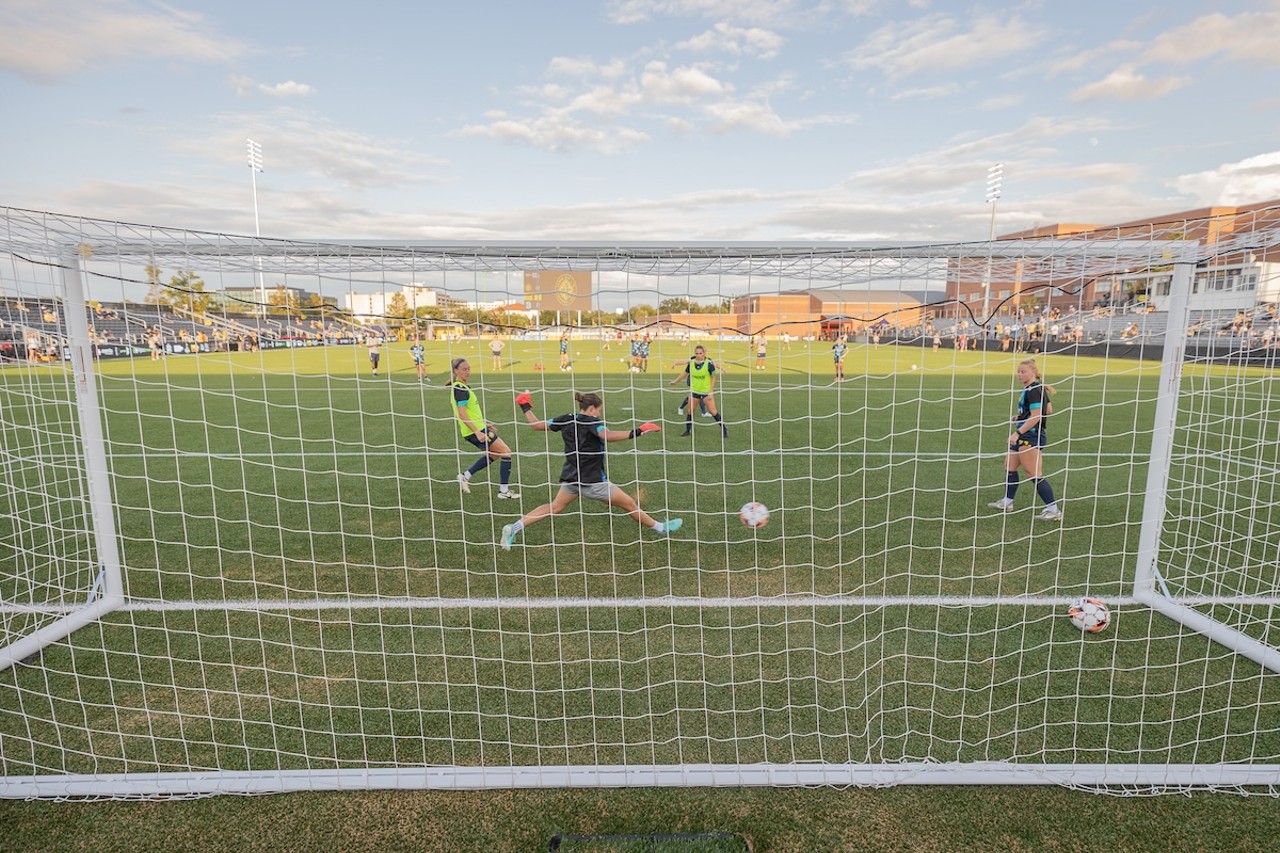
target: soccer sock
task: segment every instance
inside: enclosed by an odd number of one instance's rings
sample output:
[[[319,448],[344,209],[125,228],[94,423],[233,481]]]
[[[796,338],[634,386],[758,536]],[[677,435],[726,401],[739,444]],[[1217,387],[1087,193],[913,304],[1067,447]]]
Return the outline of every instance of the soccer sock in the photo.
[[[662,522],[655,522],[654,526],[651,529],[655,532],[660,534],[665,532],[664,526]]]
[[[479,458],[467,471],[468,479],[486,468],[491,462],[490,458],[486,455]]]
[[[512,465],[512,459],[506,458],[501,460],[500,467],[500,483],[504,491],[509,482]]]
[[[524,524],[522,519],[521,519],[514,522],[511,526],[511,531],[513,536],[520,533],[524,528]]]
[[[1019,486],[1020,479],[1017,472],[1007,472],[1007,479],[1006,492],[1005,499],[1011,502],[1013,501]]]
[[[1038,478],[1035,480],[1037,493],[1046,506],[1053,506],[1056,502],[1053,490],[1047,479]]]
[[[693,414],[691,410],[686,412],[685,427],[685,431],[690,431],[692,423],[693,418]]]

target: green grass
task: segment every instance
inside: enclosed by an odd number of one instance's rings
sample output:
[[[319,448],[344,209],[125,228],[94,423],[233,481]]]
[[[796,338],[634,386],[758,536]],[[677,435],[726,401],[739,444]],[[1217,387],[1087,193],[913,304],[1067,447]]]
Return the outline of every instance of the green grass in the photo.
[[[1264,760],[1280,757],[1280,678],[1125,600],[1133,585],[1159,374],[1154,363],[1051,356],[1040,361],[1057,392],[1047,470],[1068,514],[1060,526],[1032,521],[1033,489],[1023,484],[1020,513],[992,514],[985,503],[1001,495],[1015,356],[855,346],[836,386],[826,348],[797,344],[755,372],[745,343],[712,344],[730,440],[698,417],[692,439],[680,438],[673,365],[689,348],[659,343],[648,374],[625,373],[622,349],[575,343],[575,372],[556,371],[555,342],[514,342],[503,370],[491,370],[483,341],[430,347],[431,383],[417,382],[403,344],[384,354],[382,376],[372,377],[358,348],[312,349],[102,363],[100,388],[126,591],[132,603],[174,608],[123,610],[47,649],[36,663],[0,672],[0,743],[5,775],[163,770],[790,762],[867,763],[979,761],[1148,764]],[[1193,592],[1274,594],[1275,498],[1242,464],[1280,469],[1273,418],[1276,378],[1265,371],[1191,368],[1180,420],[1209,427],[1179,430],[1161,569],[1170,582]],[[0,373],[2,477],[9,504],[1,529],[0,590],[6,600],[49,600],[47,587],[85,590],[96,557],[88,528],[70,387],[63,369],[22,367]],[[494,498],[495,465],[463,500],[453,479],[477,454],[459,439],[443,379],[449,355],[472,357],[486,414],[516,451],[516,478],[526,511],[555,492],[561,458],[558,440],[519,423],[513,392],[532,388],[540,416],[571,411],[571,390],[604,390],[606,422],[619,427],[657,419],[664,432],[610,448],[609,475],[656,516],[686,519],[679,535],[663,539],[593,502],[529,529],[509,554],[494,543],[517,509]],[[1082,638],[1055,602],[1087,592],[1115,602],[1116,623],[1101,636]],[[1264,638],[1274,635],[1272,610],[1231,605],[1222,617]],[[774,509],[770,525],[754,533],[736,521],[737,506],[754,498]],[[785,595],[851,597],[840,605],[744,600]],[[248,601],[291,602],[302,609],[247,609]],[[29,631],[32,617],[5,617],[10,634]],[[945,607],[887,598],[957,597]],[[589,605],[547,606],[550,599],[597,599]],[[315,607],[317,599],[361,605]]]
[[[45,850],[144,853],[151,851],[335,850],[442,851],[546,851],[552,836],[568,833],[732,832],[750,840],[755,853],[811,853],[815,851],[954,851],[958,850],[1075,851],[1086,845],[1118,853],[1196,850],[1247,853],[1273,850],[1280,820],[1274,797],[1247,798],[1203,793],[1176,797],[1102,797],[1072,790],[1038,787],[902,787],[881,790],[787,789],[669,789],[455,792],[391,791],[294,794],[256,798],[222,797],[182,802],[78,803],[0,801],[0,833],[8,853]]]

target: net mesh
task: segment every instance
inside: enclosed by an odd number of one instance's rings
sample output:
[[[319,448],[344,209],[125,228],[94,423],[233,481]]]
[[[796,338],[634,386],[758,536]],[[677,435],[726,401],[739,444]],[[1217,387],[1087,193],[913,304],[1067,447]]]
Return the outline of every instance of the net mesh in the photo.
[[[0,792],[29,796],[31,780],[124,778],[74,789],[81,796],[118,795],[131,777],[205,774],[215,790],[246,790],[248,776],[436,768],[545,770],[542,784],[564,784],[562,769],[719,767],[731,785],[750,767],[1119,766],[1164,774],[1140,790],[1238,786],[1175,767],[1273,767],[1280,759],[1277,674],[1155,613],[1134,597],[1153,448],[1165,346],[1185,346],[1155,570],[1166,595],[1274,648],[1277,598],[1276,383],[1268,303],[1279,287],[1269,209],[1204,243],[1205,221],[958,245],[493,245],[306,243],[148,227],[5,209],[3,325],[14,345],[0,373],[0,511],[3,638],[11,643],[93,599],[102,571],[119,571],[125,604],[0,674]],[[607,477],[656,520],[683,524],[666,535],[588,497],[522,531],[509,552],[499,545],[504,528],[560,492],[562,437],[530,428],[513,397],[528,390],[539,421],[576,411],[574,392],[600,392],[610,430],[657,422],[663,431],[608,446]],[[1065,517],[1046,522],[1034,483],[1022,479],[1012,513],[988,507],[1005,494],[1007,439],[1021,389],[1014,368],[1031,356],[1054,391],[1044,472]],[[91,514],[66,312],[86,312],[111,490],[106,523]],[[482,457],[458,428],[449,364],[467,359],[484,418],[514,452],[507,499],[498,462],[477,470],[464,492],[457,479]],[[699,345],[718,369],[708,412],[677,408],[689,399],[684,369]],[[1086,637],[1065,618],[1066,602],[1087,592],[1109,603],[1114,623]],[[1168,323],[1175,268],[1192,268],[1187,318],[1210,332],[1188,338]],[[770,507],[769,524],[750,529],[737,516],[749,500]],[[70,267],[84,280],[84,301],[69,302],[59,276]],[[118,541],[120,566],[99,566],[103,531]],[[588,293],[559,281],[586,273]]]

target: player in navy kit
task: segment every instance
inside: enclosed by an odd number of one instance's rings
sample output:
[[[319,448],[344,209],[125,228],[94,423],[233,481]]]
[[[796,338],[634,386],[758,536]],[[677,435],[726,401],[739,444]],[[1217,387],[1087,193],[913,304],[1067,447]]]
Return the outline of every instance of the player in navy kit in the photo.
[[[1047,424],[1051,409],[1050,399],[1055,389],[1044,384],[1035,359],[1026,359],[1018,363],[1016,374],[1023,387],[1018,403],[1018,411],[1013,420],[1014,430],[1009,436],[1006,463],[1007,480],[1005,497],[987,505],[1003,512],[1012,511],[1019,484],[1019,468],[1024,469],[1035,486],[1037,492],[1046,507],[1037,517],[1048,521],[1060,521],[1063,515],[1056,501],[1052,487],[1042,475],[1042,450],[1047,444]]]

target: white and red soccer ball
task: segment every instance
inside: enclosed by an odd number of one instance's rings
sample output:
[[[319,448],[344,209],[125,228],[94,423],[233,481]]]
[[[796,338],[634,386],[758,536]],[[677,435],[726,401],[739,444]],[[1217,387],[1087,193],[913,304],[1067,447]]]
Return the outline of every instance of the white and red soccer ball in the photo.
[[[1101,599],[1091,596],[1085,596],[1075,600],[1068,609],[1068,615],[1073,625],[1083,632],[1088,633],[1096,633],[1105,629],[1111,623],[1111,615],[1108,607]]]
[[[768,523],[770,515],[769,509],[763,504],[759,502],[753,501],[743,505],[740,511],[740,519],[745,526],[755,529],[763,527]]]

